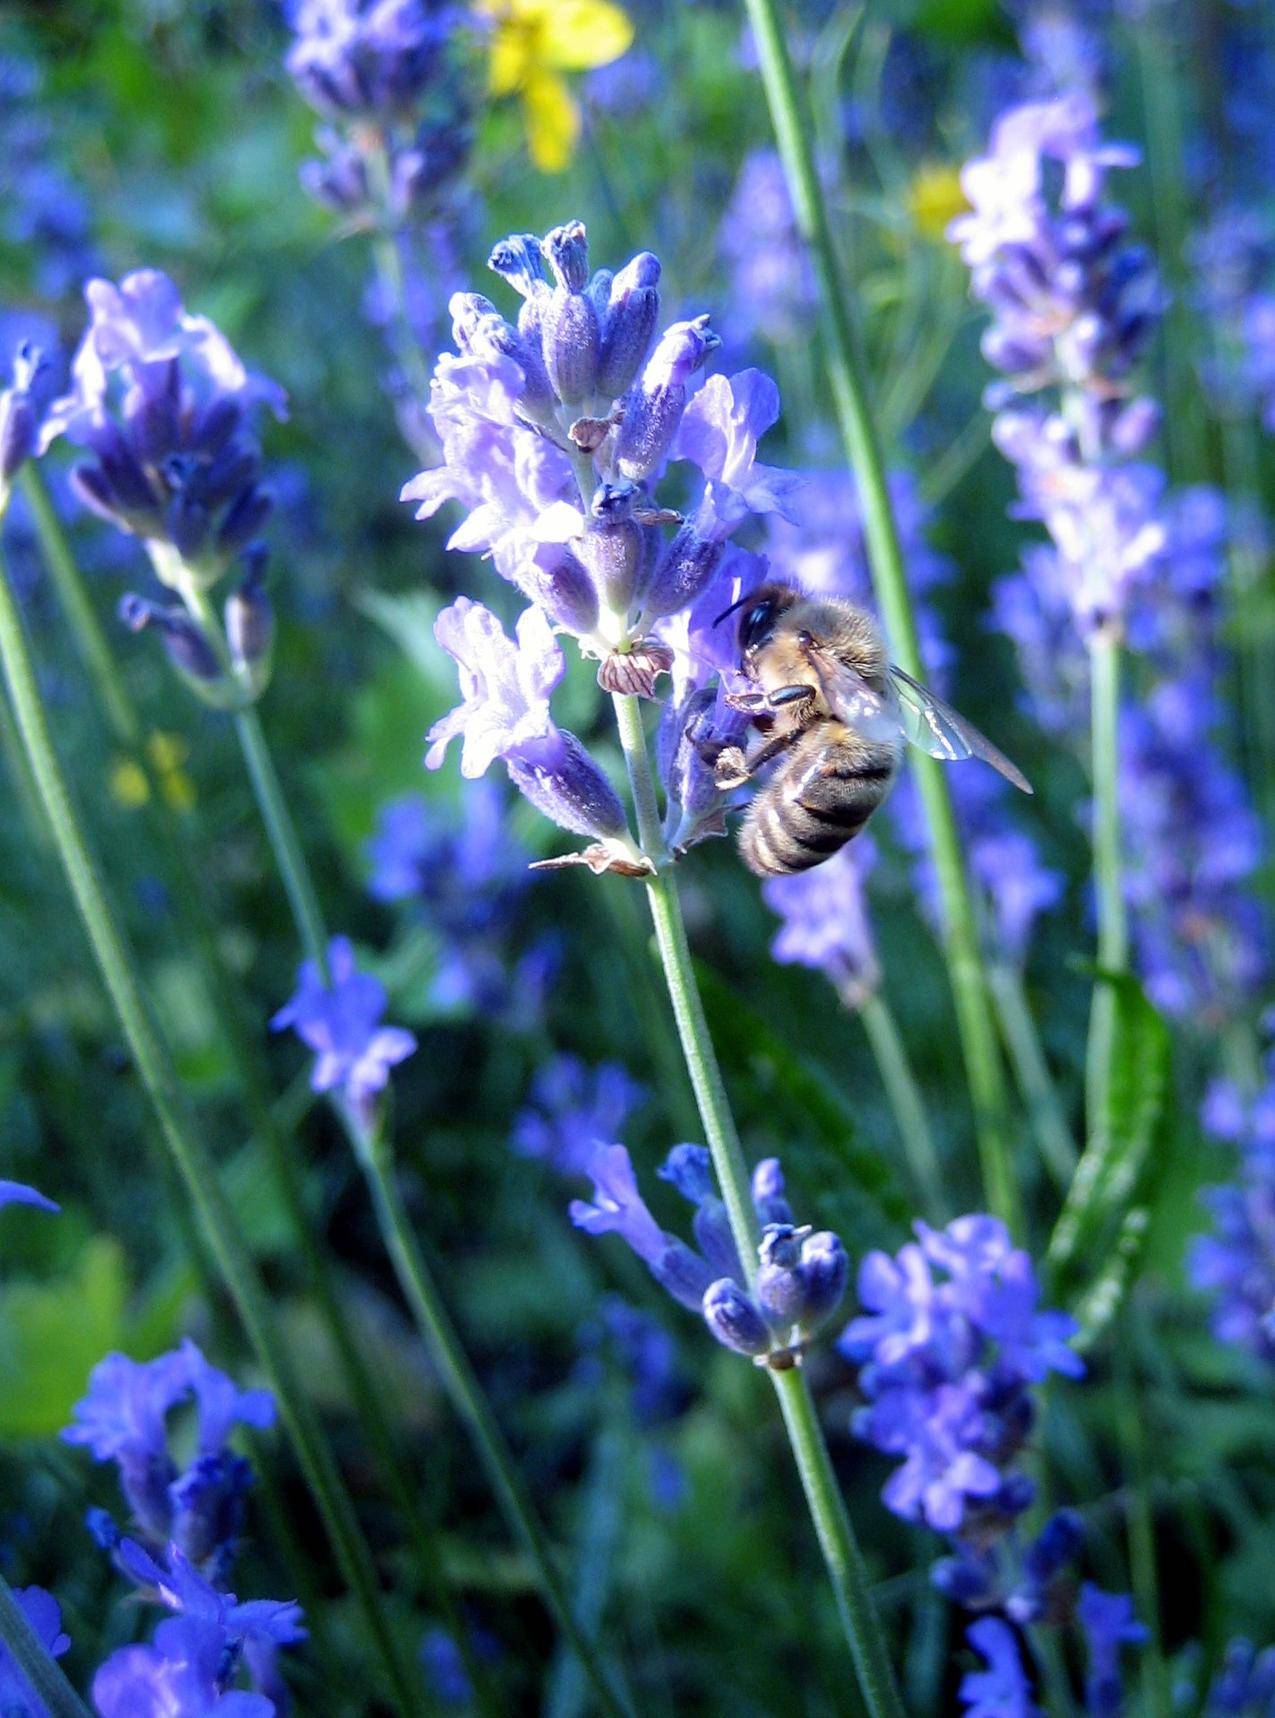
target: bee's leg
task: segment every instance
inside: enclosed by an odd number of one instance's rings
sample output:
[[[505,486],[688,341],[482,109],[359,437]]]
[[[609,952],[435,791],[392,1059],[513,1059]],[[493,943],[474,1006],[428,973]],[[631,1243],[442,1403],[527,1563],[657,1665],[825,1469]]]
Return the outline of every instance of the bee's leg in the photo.
[[[777,689],[767,695],[772,706],[779,707],[810,700],[816,696],[816,688],[804,683],[798,683]]]
[[[743,785],[761,768],[791,746],[801,733],[801,729],[791,729],[770,739],[751,756],[746,756],[741,746],[728,746],[722,749],[715,764],[715,783],[722,791]]]

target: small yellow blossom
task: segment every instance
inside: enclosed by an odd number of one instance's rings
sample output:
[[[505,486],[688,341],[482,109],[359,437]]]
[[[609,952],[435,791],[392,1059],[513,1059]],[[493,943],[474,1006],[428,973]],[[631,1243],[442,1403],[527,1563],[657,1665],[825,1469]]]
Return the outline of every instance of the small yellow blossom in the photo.
[[[634,37],[633,25],[625,12],[610,0],[475,0],[477,13],[493,21],[488,86],[495,97],[516,95],[521,98],[532,161],[544,172],[560,172],[568,165],[580,128],[580,113],[562,73],[608,65],[626,52]]]
[[[187,743],[180,737],[157,731],[150,736],[146,745],[147,758],[162,797],[173,811],[186,812],[193,808],[197,797],[194,782],[183,766],[190,752]],[[121,756],[114,761],[109,778],[110,791],[117,802],[127,809],[134,810],[146,804],[150,797],[150,785],[146,771],[136,758]]]
[[[926,238],[939,242],[945,237],[948,224],[969,207],[960,180],[958,169],[950,164],[930,163],[921,165],[910,183],[907,196],[908,211],[915,227]]]

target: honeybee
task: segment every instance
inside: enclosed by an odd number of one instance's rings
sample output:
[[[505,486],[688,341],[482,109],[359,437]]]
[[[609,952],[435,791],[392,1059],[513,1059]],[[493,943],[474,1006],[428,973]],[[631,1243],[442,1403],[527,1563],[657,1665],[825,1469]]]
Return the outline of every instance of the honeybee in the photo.
[[[797,873],[822,863],[858,834],[889,793],[899,769],[904,740],[948,762],[975,756],[990,764],[1024,793],[1033,790],[1016,766],[953,709],[888,660],[877,625],[865,611],[844,598],[812,596],[773,580],[762,584],[718,618],[740,609],[739,650],[747,688],[727,695],[727,703],[749,716],[763,743],[756,747],[726,746],[715,759],[716,784],[723,789],[741,785],[773,761],[779,764],[753,797],[739,832],[739,850],[749,869],[762,876]]]

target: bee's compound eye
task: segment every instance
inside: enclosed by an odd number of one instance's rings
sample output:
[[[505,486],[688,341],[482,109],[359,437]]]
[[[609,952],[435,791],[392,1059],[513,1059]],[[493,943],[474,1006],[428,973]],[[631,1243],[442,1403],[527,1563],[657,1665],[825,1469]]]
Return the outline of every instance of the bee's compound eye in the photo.
[[[799,646],[803,649],[808,650],[812,648],[815,642],[813,634],[807,630],[803,629],[796,634],[796,639]]]
[[[752,648],[759,644],[769,629],[773,619],[773,607],[768,601],[757,604],[746,612],[741,631],[742,645],[747,649]]]

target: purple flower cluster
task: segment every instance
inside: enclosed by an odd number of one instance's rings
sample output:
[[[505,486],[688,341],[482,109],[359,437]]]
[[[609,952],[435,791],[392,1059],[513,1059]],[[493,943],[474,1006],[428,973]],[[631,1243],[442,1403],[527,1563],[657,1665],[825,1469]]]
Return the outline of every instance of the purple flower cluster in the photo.
[[[586,1169],[594,1187],[592,1199],[571,1202],[571,1221],[591,1234],[618,1233],[672,1297],[702,1315],[712,1334],[725,1346],[777,1370],[797,1364],[813,1336],[832,1317],[843,1296],[848,1272],[848,1258],[837,1235],[794,1226],[778,1159],[767,1159],[757,1166],[752,1179],[752,1200],[761,1230],[757,1269],[750,1293],[723,1202],[716,1191],[709,1152],[690,1144],[674,1147],[659,1172],[694,1208],[695,1248],[660,1227],[641,1196],[627,1148],[620,1144],[597,1144]]]
[[[328,947],[328,972],[325,978],[315,961],[306,960],[300,968],[297,991],[270,1022],[275,1031],[292,1028],[316,1057],[310,1084],[316,1092],[338,1092],[364,1122],[371,1119],[378,1097],[388,1083],[390,1070],[414,1052],[417,1039],[406,1029],[381,1025],[387,1002],[385,987],[374,977],[358,970],[352,944],[347,937],[334,937]]]
[[[1033,1485],[1016,1464],[1033,1427],[1033,1388],[1051,1371],[1078,1378],[1085,1368],[1070,1346],[1076,1322],[1063,1313],[1039,1310],[1039,1287],[1029,1254],[1013,1246],[1004,1224],[992,1216],[961,1217],[939,1232],[918,1221],[917,1238],[893,1257],[878,1251],[865,1256],[859,1269],[858,1294],[865,1311],[848,1325],[839,1343],[845,1357],[862,1367],[859,1384],[867,1400],[854,1425],[859,1436],[902,1461],[885,1486],[883,1498],[894,1513],[952,1535],[969,1547],[982,1547],[1011,1526],[1032,1501]]]
[[[1124,1695],[1120,1661],[1123,1648],[1144,1644],[1148,1637],[1146,1626],[1137,1621],[1130,1595],[1108,1593],[1086,1582],[1082,1588],[1077,1606],[1077,1615],[1086,1643],[1088,1658],[1085,1692],[1086,1712],[1093,1718],[1118,1718],[1123,1709]]]
[[[64,1655],[70,1648],[70,1637],[63,1631],[60,1606],[51,1594],[36,1585],[12,1592],[14,1599],[46,1652],[55,1659]],[[15,1718],[48,1718],[47,1707],[36,1695],[30,1683],[4,1644],[0,1641],[0,1712]]]
[[[1229,1643],[1224,1652],[1222,1667],[1211,1682],[1203,1709],[1203,1718],[1269,1718],[1275,1707],[1275,1647],[1257,1651],[1250,1641],[1237,1639]]]
[[[299,0],[290,13],[294,38],[286,58],[287,69],[305,100],[327,122],[316,135],[323,159],[306,163],[301,175],[305,188],[320,201],[346,215],[399,218],[430,203],[463,163],[467,146],[449,44],[463,22],[458,8],[432,0]]]
[[[72,473],[72,484],[83,504],[121,530],[143,540],[158,578],[183,600],[169,605],[130,595],[121,606],[122,618],[134,631],[153,624],[160,630],[170,657],[189,684],[215,705],[238,705],[257,697],[268,679],[273,626],[264,580],[264,550],[254,541],[270,512],[271,500],[261,481],[261,454],[252,419],[262,404],[285,416],[285,396],[279,386],[249,371],[210,319],[186,311],[174,283],[160,271],[140,269],[119,282],[91,279],[84,290],[91,320],[71,364],[71,390],[50,407],[36,438],[36,452],[62,434],[92,455]],[[218,582],[238,556],[244,555],[245,575],[225,606],[225,637],[218,648],[190,607],[189,596]]]
[[[472,1012],[516,1027],[536,1021],[557,964],[557,940],[543,937],[519,956],[510,946],[518,918],[516,909],[528,882],[528,855],[509,826],[507,800],[494,783],[482,782],[464,796],[458,817],[450,817],[420,795],[410,794],[384,805],[365,851],[370,867],[368,890],[377,901],[403,903],[419,912],[438,944],[438,966],[430,991],[435,1006],[446,1012]]]
[[[249,1464],[229,1448],[228,1441],[236,1424],[264,1428],[274,1421],[274,1403],[267,1390],[240,1391],[226,1374],[209,1364],[197,1346],[187,1339],[179,1349],[142,1364],[119,1352],[108,1355],[93,1369],[87,1395],[75,1406],[73,1423],[61,1434],[66,1442],[87,1447],[97,1460],[117,1463],[121,1488],[136,1530],[156,1546],[170,1543],[215,1581],[222,1576],[233,1558],[252,1476]],[[180,1469],[172,1451],[170,1419],[180,1404],[193,1399],[197,1412],[196,1452]]]
[[[457,353],[439,357],[429,407],[443,450],[443,464],[420,474],[402,492],[426,518],[450,501],[466,511],[448,546],[482,553],[534,605],[518,623],[516,644],[483,607],[463,598],[439,618],[437,636],[461,666],[465,704],[434,731],[433,763],[452,737],[464,737],[463,773],[476,777],[500,756],[518,786],[547,816],[631,863],[634,855],[615,793],[578,741],[552,723],[547,702],[565,667],[553,630],[574,636],[607,690],[652,695],[656,678],[673,664],[673,649],[656,632],[682,619],[713,587],[717,609],[732,534],[752,515],[786,511],[797,479],[758,462],[757,442],[779,415],[775,384],[755,370],[693,382],[718,341],[704,315],[675,323],[658,336],[660,264],[645,251],[617,271],[590,272],[585,228],[574,221],[539,239],[516,234],[495,247],[490,263],[523,300],[515,326],[479,293],[457,293],[451,304]],[[679,799],[694,772],[680,741],[691,718],[701,724],[710,672],[694,664],[685,677],[681,729],[664,740],[671,829],[686,823]],[[703,479],[690,507],[661,506],[655,491],[670,464],[694,468]],[[690,821],[694,838],[713,821],[697,804]]]
[[[1042,1718],[1041,1711],[1032,1698],[1032,1686],[1023,1665],[1019,1643],[1013,1629],[1002,1618],[989,1616],[977,1619],[967,1630],[967,1641],[985,1661],[985,1669],[967,1672],[963,1677],[958,1692],[965,1718]]]
[[[528,1102],[515,1118],[510,1142],[519,1153],[541,1160],[563,1174],[586,1175],[596,1148],[619,1137],[633,1112],[647,1096],[643,1087],[619,1064],[605,1062],[591,1069],[575,1056],[560,1053],[543,1064],[535,1075]]]
[[[735,337],[744,342],[760,337],[777,345],[802,337],[817,307],[817,292],[806,249],[799,236],[782,163],[776,149],[758,147],[745,158],[718,233],[718,248],[728,280],[730,318]]]
[[[984,356],[1008,378],[988,395],[998,412],[994,439],[1018,468],[1024,515],[1042,520],[1052,540],[1053,567],[1034,557],[1030,572],[1046,573],[1051,591],[1063,598],[1081,635],[1120,624],[1150,578],[1164,541],[1159,509],[1164,481],[1155,467],[1137,460],[1158,426],[1153,402],[1131,395],[1130,378],[1160,315],[1161,293],[1148,255],[1127,241],[1127,216],[1103,197],[1107,172],[1137,162],[1135,150],[1103,141],[1091,95],[1071,91],[1051,101],[1024,104],[1004,114],[994,129],[990,154],[966,165],[961,180],[972,209],[949,229],[971,269],[973,291],[994,313],[983,339]],[[1013,394],[1033,396],[1030,404],[1009,405]]]
[[[1212,1233],[1195,1239],[1188,1260],[1190,1279],[1213,1300],[1212,1330],[1219,1341],[1245,1350],[1268,1364],[1275,1363],[1275,1058],[1268,1058],[1266,1085],[1250,1097],[1229,1080],[1217,1080],[1210,1089],[1200,1116],[1205,1131],[1215,1139],[1236,1149],[1236,1174],[1232,1182],[1208,1188],[1202,1197],[1212,1216]]]
[[[824,973],[848,1008],[857,1009],[877,991],[881,978],[866,896],[866,879],[877,859],[876,844],[868,834],[842,848],[831,860],[801,873],[767,880],[762,887],[763,900],[783,921],[771,944],[771,954],[777,962],[798,964]]]
[[[274,1718],[288,1709],[287,1692],[277,1664],[278,1650],[306,1639],[299,1608],[289,1601],[238,1601],[234,1594],[216,1589],[173,1544],[161,1564],[134,1540],[122,1539],[117,1548],[117,1565],[137,1586],[140,1596],[177,1614],[158,1626],[152,1644],[127,1646],[113,1653],[96,1672],[92,1689],[94,1704],[101,1718],[158,1718],[169,1713],[204,1718]],[[254,1693],[234,1687],[243,1668],[254,1684]]]

